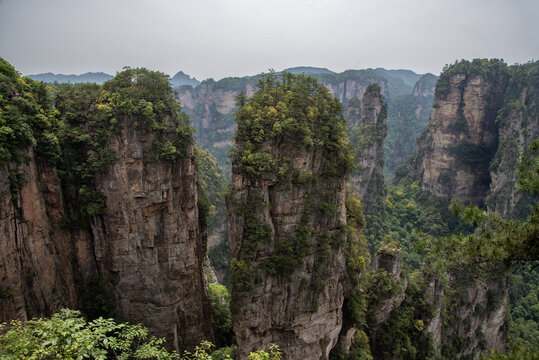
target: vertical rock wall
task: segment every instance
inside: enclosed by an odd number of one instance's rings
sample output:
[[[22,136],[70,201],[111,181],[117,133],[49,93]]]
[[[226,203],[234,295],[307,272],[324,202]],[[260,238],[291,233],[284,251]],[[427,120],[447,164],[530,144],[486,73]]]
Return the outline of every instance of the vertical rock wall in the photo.
[[[30,159],[27,164],[8,163],[0,168],[0,233],[0,320],[18,319],[25,320],[57,311],[64,307],[77,307],[77,300],[72,265],[75,249],[72,243],[70,234],[61,228],[60,223],[63,213],[62,194],[59,181],[54,169],[41,160],[37,162],[31,149],[27,154]],[[16,173],[23,182],[20,187],[14,186],[12,178]]]
[[[157,335],[166,337],[169,344],[174,344],[178,350],[192,348],[204,339],[213,339],[212,330],[209,322],[210,312],[202,266],[205,258],[205,248],[198,222],[197,191],[198,177],[192,143],[188,146],[186,158],[176,161],[146,161],[144,157],[152,142],[152,135],[133,130],[125,120],[119,134],[110,139],[106,148],[114,151],[118,160],[112,165],[101,180],[99,187],[105,198],[107,214],[102,220],[93,224],[92,229],[95,239],[95,252],[100,271],[113,286],[119,311],[132,321],[144,323]]]
[[[287,359],[328,359],[331,348],[336,344],[342,324],[342,308],[344,297],[342,281],[345,269],[345,255],[343,249],[346,240],[345,177],[347,167],[342,164],[343,148],[339,145],[347,141],[341,106],[319,85],[312,79],[284,75],[281,83],[270,75],[262,85],[261,91],[253,96],[240,110],[237,116],[238,124],[230,194],[227,200],[229,242],[233,260],[233,292],[232,307],[234,330],[238,346],[238,359],[247,359],[249,351],[268,348],[272,343],[278,344]],[[283,132],[278,131],[293,121],[294,126]],[[251,166],[250,162],[259,158],[266,159]],[[307,135],[296,136],[294,130]],[[324,134],[328,134],[334,140],[326,139]]]
[[[481,75],[468,76],[464,74],[454,74],[449,79],[450,89],[447,95],[435,98],[427,135],[418,146],[419,149],[426,146],[420,167],[422,171],[422,188],[441,198],[449,199],[456,198],[462,201],[477,204],[483,201],[489,189],[490,177],[488,167],[497,146],[497,128],[495,123],[496,113],[500,106],[504,88],[496,87],[494,81]]]

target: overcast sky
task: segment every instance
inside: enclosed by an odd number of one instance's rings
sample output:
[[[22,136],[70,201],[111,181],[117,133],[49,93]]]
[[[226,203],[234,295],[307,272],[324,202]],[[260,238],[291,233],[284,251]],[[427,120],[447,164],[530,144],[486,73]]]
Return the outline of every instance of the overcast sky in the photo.
[[[125,66],[141,66],[173,75],[180,70],[199,79],[252,75],[272,68],[276,70],[302,65],[324,67],[340,72],[349,69],[384,67],[389,69],[406,68],[420,73],[431,72],[438,75],[444,65],[460,58],[491,57],[503,58],[509,64],[539,59],[539,0],[238,0],[0,0],[0,56],[9,61],[23,74],[49,72],[69,74],[99,71],[114,74]]]

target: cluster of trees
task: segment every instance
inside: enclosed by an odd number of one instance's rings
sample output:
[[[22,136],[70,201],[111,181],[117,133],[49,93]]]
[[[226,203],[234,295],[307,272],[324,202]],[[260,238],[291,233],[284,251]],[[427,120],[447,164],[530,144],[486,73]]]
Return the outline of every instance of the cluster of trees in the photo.
[[[214,345],[204,340],[192,353],[186,351],[183,355],[165,349],[165,339],[149,336],[147,329],[140,325],[134,325],[127,323],[119,323],[112,319],[98,318],[92,321],[87,321],[80,312],[67,309],[63,309],[49,318],[32,319],[24,323],[16,320],[9,323],[0,323],[0,358],[5,359],[67,359],[90,359],[99,360],[112,359],[201,360],[230,360],[234,358],[234,348],[230,348],[213,351]],[[249,354],[249,360],[278,360],[283,357],[278,347],[274,345],[268,351],[260,350]]]

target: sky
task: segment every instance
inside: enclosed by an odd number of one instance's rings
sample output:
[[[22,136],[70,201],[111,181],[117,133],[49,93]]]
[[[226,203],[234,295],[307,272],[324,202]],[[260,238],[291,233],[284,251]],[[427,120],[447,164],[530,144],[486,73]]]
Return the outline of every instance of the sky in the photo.
[[[242,0],[0,0],[0,55],[24,75],[46,72],[73,74],[102,71],[113,75],[125,66],[144,67],[173,75],[180,70],[199,79],[252,75],[272,69],[279,70],[296,66],[317,66],[340,72],[345,70],[383,67],[389,69],[409,69],[419,73],[439,74],[444,65],[459,59],[486,58],[503,58],[509,65],[539,59],[539,0]]]

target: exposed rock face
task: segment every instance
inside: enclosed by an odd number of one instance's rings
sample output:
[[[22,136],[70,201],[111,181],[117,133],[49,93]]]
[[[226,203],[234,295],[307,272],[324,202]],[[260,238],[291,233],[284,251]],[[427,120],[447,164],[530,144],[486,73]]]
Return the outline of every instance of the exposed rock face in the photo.
[[[202,266],[205,256],[205,249],[198,225],[197,190],[197,173],[191,144],[187,158],[173,164],[169,162],[143,163],[142,154],[145,146],[144,137],[124,126],[121,135],[111,140],[110,149],[115,149],[118,159],[105,176],[100,186],[106,199],[107,217],[93,219],[91,232],[80,230],[68,231],[61,226],[64,207],[60,183],[54,169],[42,161],[33,160],[17,167],[28,180],[12,202],[9,184],[2,183],[1,260],[0,273],[4,295],[0,299],[2,320],[30,318],[54,313],[63,307],[78,308],[80,304],[77,289],[96,273],[112,286],[119,312],[132,322],[142,322],[156,335],[163,336],[178,349],[192,348],[203,339],[211,339],[210,311],[206,296]],[[3,179],[8,179],[8,171],[6,165],[1,169]]]
[[[250,263],[255,284],[252,290],[236,294],[237,311],[233,316],[239,359],[246,359],[250,351],[267,348],[273,343],[278,344],[288,359],[327,359],[330,351],[337,341],[342,322],[343,287],[341,283],[345,262],[343,251],[339,247],[322,250],[324,240],[321,235],[337,238],[344,236],[340,227],[345,223],[344,197],[345,193],[344,177],[328,182],[321,178],[319,184],[310,189],[300,186],[293,186],[288,189],[270,176],[255,184],[251,183],[242,173],[233,173],[231,203],[247,203],[256,197],[261,199],[263,205],[255,212],[256,218],[271,229],[270,240],[264,244]],[[307,228],[311,236],[303,262],[289,277],[283,274],[269,275],[264,269],[264,265],[270,258],[271,254],[291,237]],[[229,234],[232,256],[237,259],[246,258],[241,229],[246,219],[229,210]],[[320,172],[324,156],[321,152],[297,154],[293,158],[293,164],[303,171]],[[330,202],[338,209],[331,217],[319,214],[307,215],[313,205],[307,200],[314,194],[331,194]],[[302,218],[308,220],[302,225]]]
[[[204,278],[202,268],[205,258],[205,248],[198,224],[197,189],[197,171],[192,145],[188,146],[187,155],[184,159],[174,162],[163,161],[145,162],[142,155],[149,150],[152,138],[130,128],[126,121],[119,134],[110,140],[108,147],[116,153],[119,160],[114,163],[101,181],[100,187],[105,197],[107,213],[102,223],[93,225],[96,257],[99,266],[114,288],[119,309],[129,320],[144,323],[156,334],[167,337],[167,342],[175,344],[178,349],[192,348],[205,338],[211,339],[212,331],[208,321],[210,314],[209,304],[206,298]]]
[[[227,201],[229,242],[233,259],[233,319],[240,360],[247,359],[249,352],[258,349],[266,349],[273,343],[278,344],[287,359],[328,359],[331,348],[336,344],[342,323],[343,288],[342,281],[345,269],[345,258],[343,247],[346,235],[345,182],[345,168],[339,165],[339,151],[328,149],[318,137],[321,131],[319,122],[297,119],[299,126],[316,126],[308,132],[317,138],[312,140],[315,145],[302,148],[300,142],[284,141],[277,135],[269,137],[257,146],[257,153],[249,146],[257,140],[246,135],[253,131],[251,118],[244,119],[243,112],[258,111],[258,106],[271,116],[276,106],[281,112],[296,106],[297,101],[285,103],[289,92],[276,87],[284,99],[274,97],[275,105],[260,105],[267,98],[257,94],[244,106],[238,116],[238,129],[232,175],[231,194]],[[244,165],[253,156],[261,156],[267,151],[277,163],[286,164],[286,171],[275,169],[266,171],[254,177]],[[338,137],[346,136],[340,105],[333,108],[332,118],[325,121],[328,126],[339,126],[330,132]],[[292,84],[292,89],[312,83],[308,80],[290,78],[283,83],[283,88]],[[262,120],[262,124],[268,123],[265,134],[287,123],[269,122],[271,118]],[[334,102],[316,83],[314,92]],[[309,112],[314,115],[317,110],[313,109]]]
[[[434,307],[434,316],[428,322],[424,331],[432,336],[434,347],[440,351],[445,358],[460,358],[470,356],[475,356],[485,349],[504,351],[505,347],[505,334],[503,329],[508,305],[508,276],[501,274],[495,274],[490,277],[486,276],[478,281],[468,269],[464,271],[452,271],[449,275],[447,284],[443,286],[434,278],[427,289],[426,298]]]
[[[368,309],[371,313],[369,317],[369,335],[373,344],[376,340],[378,326],[388,320],[393,309],[399,307],[405,298],[405,293],[407,285],[406,279],[401,278],[401,274],[403,263],[403,256],[399,248],[390,244],[380,246],[375,258],[374,267],[376,272],[384,272],[392,277],[393,286],[399,290],[387,297],[376,299],[376,303],[372,304],[372,309]]]
[[[424,98],[434,97],[435,92],[435,88],[434,88],[436,80],[436,76],[429,73],[424,75],[415,83],[412,95],[415,97]]]
[[[148,154],[155,150],[155,139],[168,129],[179,130],[179,114],[167,113],[158,132],[136,126],[131,116],[119,115],[114,119],[115,131],[110,131],[104,146],[116,158],[98,175],[92,174],[88,163],[77,164],[86,171],[85,175],[96,178],[95,190],[103,197],[106,214],[90,216],[88,224],[71,223],[69,209],[76,205],[72,191],[79,195],[90,190],[70,184],[65,169],[61,184],[56,169],[45,160],[46,153],[38,156],[32,148],[26,149],[27,163],[8,162],[0,167],[0,280],[0,321],[50,315],[64,307],[82,309],[92,295],[92,281],[98,279],[99,285],[110,291],[111,310],[128,320],[145,324],[153,335],[167,338],[167,345],[181,351],[192,348],[204,339],[212,340],[211,316],[203,272],[206,245],[198,209],[198,174],[191,135],[184,136],[185,153],[174,159],[150,158]],[[66,128],[73,127],[75,135],[85,139],[93,137],[95,122],[89,109],[95,99],[82,98],[77,106],[84,109],[72,117],[78,120],[64,120]],[[86,143],[73,151],[81,158],[95,154],[85,150]],[[159,100],[173,104],[172,109],[178,109],[171,94],[165,92]],[[146,71],[127,78],[147,80],[144,76],[161,76]],[[108,106],[101,103],[91,109]],[[91,87],[92,91],[101,91],[99,87]]]
[[[369,78],[367,79],[345,79],[341,81],[337,82],[322,82],[339,101],[344,104],[347,105],[350,100],[356,98],[361,99],[365,96],[368,86],[373,83],[377,83],[380,87],[380,91],[387,97],[389,93],[388,90],[386,81],[377,81],[373,78]]]
[[[74,275],[71,263],[75,250],[69,233],[59,227],[63,213],[60,183],[54,169],[41,162],[36,162],[33,151],[29,151],[28,155],[31,160],[26,164],[16,165],[12,163],[3,166],[0,170],[0,178],[4,179],[0,185],[0,257],[0,275],[2,296],[0,296],[0,317],[2,321],[13,319],[27,320],[33,317],[58,311],[63,307],[74,307],[78,304],[75,289]],[[9,173],[17,170],[26,180],[26,184],[19,191],[10,186]]]
[[[361,102],[360,121],[356,124],[352,124],[351,134],[350,138],[353,145],[357,150],[356,157],[356,169],[349,179],[349,184],[357,190],[360,199],[364,206],[364,213],[368,214],[371,209],[372,198],[378,196],[383,196],[383,145],[384,139],[387,134],[386,113],[386,105],[381,94],[381,88],[374,84],[368,87]]]
[[[350,126],[350,141],[355,151],[356,162],[354,170],[348,179],[348,185],[354,188],[363,205],[363,210],[366,221],[365,233],[367,237],[371,253],[374,253],[375,244],[379,243],[383,236],[382,223],[385,216],[385,197],[384,176],[383,172],[384,164],[383,154],[384,140],[387,134],[387,126],[386,122],[387,106],[382,97],[381,88],[374,83],[368,86],[361,102],[357,101],[349,101],[348,112],[353,122]],[[354,110],[360,102],[361,110]]]
[[[522,217],[527,215],[532,202],[518,190],[517,184],[518,180],[517,170],[521,154],[526,153],[527,148],[539,135],[539,113],[537,109],[537,102],[539,98],[539,84],[532,80],[539,75],[539,62],[513,67],[513,75],[510,80],[504,101],[504,106],[498,118],[499,130],[499,143],[498,150],[490,166],[490,172],[492,180],[491,188],[486,201],[489,210],[495,211],[505,217]]]
[[[504,75],[491,79],[481,75],[468,75],[461,72],[449,77],[449,90],[447,94],[438,96],[435,99],[427,133],[418,141],[419,157],[418,175],[421,180],[422,188],[441,198],[448,199],[456,198],[464,202],[481,203],[489,190],[490,178],[488,167],[497,146],[498,136],[495,122],[496,114],[502,103],[505,79]]]

